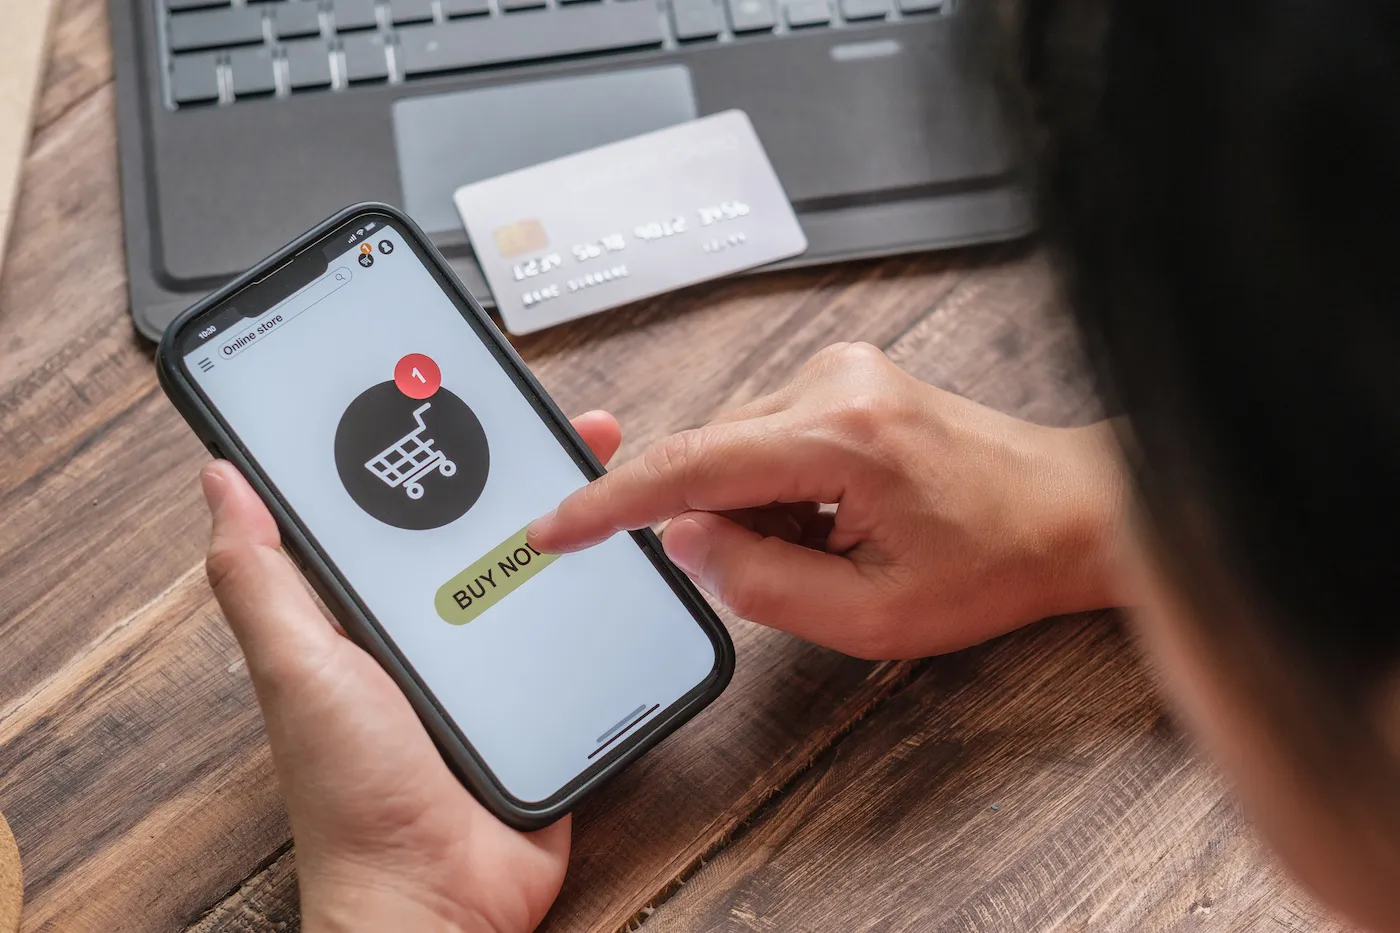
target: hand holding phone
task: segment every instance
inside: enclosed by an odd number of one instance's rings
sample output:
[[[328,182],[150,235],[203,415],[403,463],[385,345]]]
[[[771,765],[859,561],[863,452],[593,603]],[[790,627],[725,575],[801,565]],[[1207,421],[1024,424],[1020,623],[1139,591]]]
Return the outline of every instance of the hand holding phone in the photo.
[[[535,549],[525,538],[526,524],[601,473],[601,467],[483,312],[410,219],[384,205],[347,209],[181,316],[167,331],[156,360],[165,391],[211,451],[232,461],[267,506],[284,543],[350,636],[389,673],[421,720],[454,773],[501,819],[520,830],[549,825],[595,787],[719,696],[733,671],[732,646],[722,625],[687,578],[668,562],[650,531],[621,535],[579,554],[560,555]]]
[[[440,929],[464,917],[483,916],[495,930],[531,930],[544,916],[562,884],[570,846],[570,818],[526,835],[498,823],[465,789],[448,768],[397,686],[370,656],[334,630],[279,547],[277,524],[245,480],[229,463],[217,462],[207,467],[201,477],[214,522],[207,564],[213,589],[243,650],[262,707],[281,789],[295,834],[303,929]],[[602,424],[594,450],[606,458],[616,447],[616,430],[597,417],[581,425]]]

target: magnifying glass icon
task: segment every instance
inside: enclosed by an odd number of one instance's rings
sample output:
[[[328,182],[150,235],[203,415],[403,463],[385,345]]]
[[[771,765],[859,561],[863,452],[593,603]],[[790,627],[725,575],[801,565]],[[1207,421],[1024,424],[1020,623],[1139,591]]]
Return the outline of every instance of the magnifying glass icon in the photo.
[[[344,282],[346,279],[346,273],[342,270],[338,270],[334,275],[335,280],[338,282]]]

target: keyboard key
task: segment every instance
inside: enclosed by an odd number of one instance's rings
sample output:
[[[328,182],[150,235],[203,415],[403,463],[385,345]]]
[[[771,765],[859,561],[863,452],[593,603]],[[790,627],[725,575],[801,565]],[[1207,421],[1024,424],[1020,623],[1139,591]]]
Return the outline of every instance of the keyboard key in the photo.
[[[773,29],[776,21],[771,0],[728,0],[729,13],[732,26],[735,32],[744,32]]]
[[[937,11],[942,9],[944,5],[944,0],[899,0],[899,7],[902,12],[908,14]]]
[[[432,0],[390,0],[390,10],[392,21],[395,25],[418,22],[431,22],[433,19]]]
[[[219,97],[216,56],[208,53],[202,54],[178,55],[173,57],[172,82],[172,93],[177,104],[187,104],[216,101]]]
[[[229,0],[167,0],[166,7],[173,12],[178,12],[203,8],[229,6]]]
[[[274,93],[276,87],[273,65],[272,49],[265,47],[235,49],[229,54],[229,65],[231,77],[231,88],[236,98]]]
[[[242,97],[273,93],[276,89],[271,48],[263,47],[233,50],[229,57],[232,80],[232,89],[235,97]]]
[[[674,26],[677,38],[681,41],[713,38],[718,36],[723,26],[719,9],[712,0],[673,0],[672,11]]]
[[[523,10],[535,9],[542,8],[546,6],[545,0],[499,0],[502,10],[506,12],[517,12]]]
[[[287,60],[289,84],[292,89],[303,89],[329,86],[332,82],[328,49],[324,41],[314,39],[285,44],[285,52]]]
[[[888,0],[840,0],[840,7],[843,17],[848,20],[859,20],[879,18],[883,18],[888,14],[890,5]]]
[[[342,41],[345,62],[346,80],[350,83],[385,79],[388,75],[388,71],[383,37],[376,33],[346,35]]]
[[[443,0],[442,4],[444,15],[448,17],[483,15],[490,13],[490,7],[489,0]]]
[[[563,7],[548,14],[459,21],[432,26],[410,27],[400,30],[398,55],[405,74],[409,75],[628,48],[660,45],[664,37],[654,4],[644,3],[593,4]]]
[[[222,47],[259,42],[263,41],[263,15],[261,9],[254,7],[241,7],[198,11],[174,15],[169,18],[169,39],[172,52]]]
[[[274,30],[277,36],[284,39],[320,35],[319,5],[313,0],[289,0],[289,2],[278,3],[272,7]]]
[[[375,10],[375,0],[335,0],[333,7],[334,22],[337,30],[344,31],[359,29],[373,28],[378,25]]]
[[[827,24],[830,20],[830,11],[827,0],[789,0],[785,6],[785,14],[788,25],[794,28]]]

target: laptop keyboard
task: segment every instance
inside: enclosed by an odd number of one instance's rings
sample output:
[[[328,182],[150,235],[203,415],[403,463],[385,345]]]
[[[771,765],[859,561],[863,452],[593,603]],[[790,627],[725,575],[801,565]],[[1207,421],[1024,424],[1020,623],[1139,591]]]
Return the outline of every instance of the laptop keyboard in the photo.
[[[176,107],[234,102],[259,97],[345,89],[355,84],[409,81],[433,75],[559,59],[746,39],[941,12],[951,0],[152,0],[159,9],[167,67],[167,104]]]

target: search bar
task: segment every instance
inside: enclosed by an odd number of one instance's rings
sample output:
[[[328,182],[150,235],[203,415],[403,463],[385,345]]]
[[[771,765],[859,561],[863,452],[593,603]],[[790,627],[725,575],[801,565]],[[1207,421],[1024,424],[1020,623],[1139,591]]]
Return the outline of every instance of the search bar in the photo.
[[[286,325],[290,320],[313,306],[350,282],[354,275],[349,268],[341,266],[324,275],[264,314],[246,329],[222,344],[219,350],[219,358],[229,359],[260,342]]]

